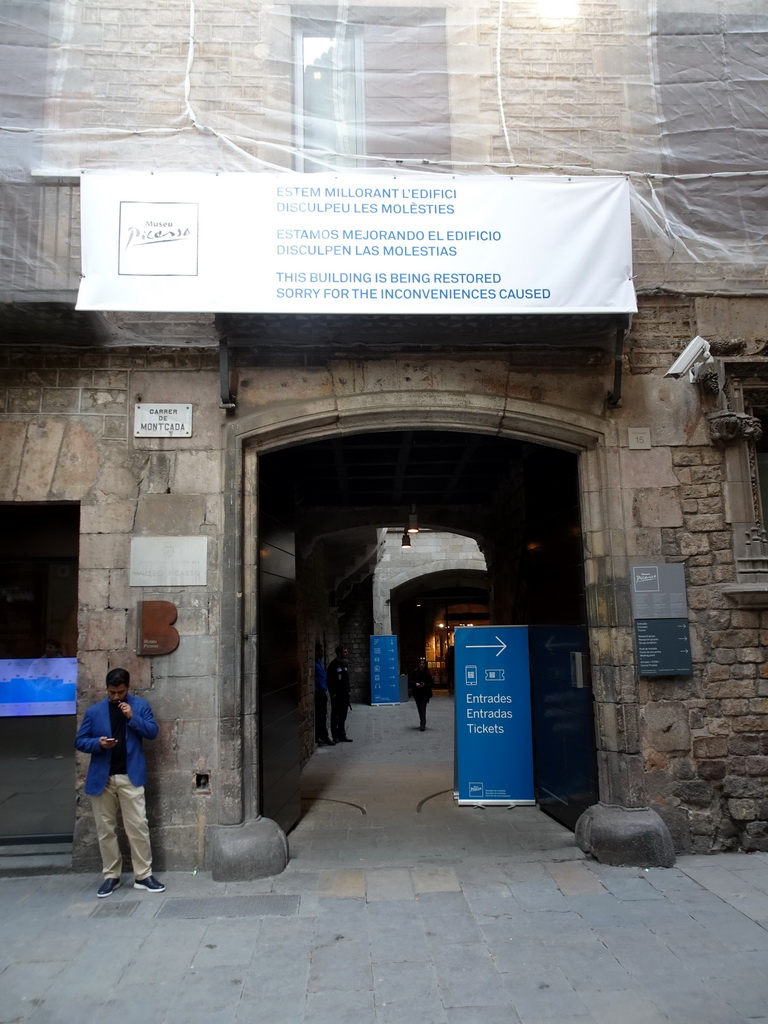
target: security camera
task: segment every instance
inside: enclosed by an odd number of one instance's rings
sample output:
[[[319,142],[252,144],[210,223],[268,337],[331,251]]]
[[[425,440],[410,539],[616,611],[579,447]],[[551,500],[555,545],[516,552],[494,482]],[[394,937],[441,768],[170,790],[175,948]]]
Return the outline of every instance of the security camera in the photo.
[[[705,364],[714,362],[710,352],[709,342],[697,335],[686,347],[663,376],[678,379],[690,371],[691,375],[691,380],[695,380],[695,368],[697,364]]]

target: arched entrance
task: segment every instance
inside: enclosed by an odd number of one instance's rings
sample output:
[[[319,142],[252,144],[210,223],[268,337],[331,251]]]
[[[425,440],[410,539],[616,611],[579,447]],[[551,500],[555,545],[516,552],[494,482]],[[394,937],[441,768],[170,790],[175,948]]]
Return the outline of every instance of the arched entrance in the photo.
[[[290,758],[286,742],[289,706],[310,709],[310,696],[300,682],[311,674],[311,639],[322,642],[330,659],[337,642],[349,650],[354,703],[370,703],[368,641],[371,633],[397,633],[400,675],[406,675],[423,653],[439,688],[445,686],[455,626],[509,623],[548,627],[535,663],[537,765],[542,803],[559,821],[571,825],[596,798],[592,695],[588,668],[577,459],[573,453],[517,440],[464,432],[410,430],[352,434],[270,452],[260,457],[259,552],[260,633],[258,674],[261,705],[261,807],[289,830],[299,817],[299,766],[313,751],[311,722],[299,721],[300,746]],[[289,514],[297,552],[295,622],[287,633],[276,614],[293,582],[284,573],[292,543],[272,543],[277,529],[285,533]],[[424,601],[409,607],[405,622],[398,622],[399,605],[383,595],[385,580],[408,588],[420,570],[424,600],[436,586],[429,622],[424,614]],[[418,531],[408,535],[400,526],[385,532],[383,549],[375,527],[405,520]],[[456,586],[481,567],[485,592]],[[577,655],[585,667],[576,675],[570,659]],[[291,652],[298,647],[300,671],[296,672]],[[454,587],[437,587],[441,575]],[[276,504],[277,480],[283,498]],[[278,511],[286,502],[294,512]]]
[[[259,514],[259,458],[304,444],[396,430],[443,430],[506,439],[572,453],[583,517],[577,544],[584,555],[587,585],[583,598],[592,651],[600,671],[600,662],[613,664],[610,607],[589,597],[598,587],[605,593],[605,561],[593,554],[610,548],[609,520],[604,507],[604,497],[609,490],[602,448],[613,427],[598,417],[546,407],[539,404],[473,395],[429,393],[427,406],[416,410],[401,392],[338,396],[331,402],[322,399],[267,408],[232,424],[229,433],[228,458],[230,492],[227,568],[236,584],[230,596],[233,626],[223,641],[223,671],[233,682],[225,684],[233,717],[221,726],[239,734],[222,736],[225,743],[242,742],[244,772],[242,790],[231,801],[232,822],[255,821],[269,812],[263,801],[265,768],[258,760],[248,761],[249,751],[261,751],[263,681],[258,661],[258,539],[253,528]],[[510,621],[515,598],[507,587],[495,610],[496,621]],[[616,773],[601,775],[601,796],[622,805],[626,794],[610,791]],[[386,525],[379,509],[359,511],[358,525]]]
[[[454,559],[448,558],[432,571],[431,566],[417,565],[398,573],[390,580],[381,621],[390,625],[382,631],[398,635],[403,666],[415,665],[418,657],[425,655],[431,663],[430,668],[438,686],[453,690],[453,634],[456,627],[464,625],[486,625],[490,622],[489,609],[488,576],[484,559],[478,549],[478,558]],[[454,535],[449,535],[448,546],[452,544]]]

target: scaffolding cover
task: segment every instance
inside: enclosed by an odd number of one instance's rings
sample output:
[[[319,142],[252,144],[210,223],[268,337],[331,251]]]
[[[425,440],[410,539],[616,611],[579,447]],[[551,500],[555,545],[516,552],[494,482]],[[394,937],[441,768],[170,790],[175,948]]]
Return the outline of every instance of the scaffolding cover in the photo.
[[[762,0],[446,0],[410,7],[392,4],[269,4],[248,0],[161,0],[118,6],[102,0],[7,0],[0,7],[0,298],[69,294],[77,287],[79,270],[79,179],[82,171],[150,172],[349,173],[371,177],[406,172],[457,177],[538,175],[621,176],[630,181],[635,282],[639,291],[766,293],[768,259],[766,142],[768,138],[768,10]]]

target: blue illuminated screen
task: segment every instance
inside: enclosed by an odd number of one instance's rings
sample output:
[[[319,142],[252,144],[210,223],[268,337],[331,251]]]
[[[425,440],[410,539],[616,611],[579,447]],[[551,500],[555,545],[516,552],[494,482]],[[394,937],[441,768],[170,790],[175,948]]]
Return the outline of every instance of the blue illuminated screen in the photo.
[[[0,659],[0,717],[19,717],[53,715],[72,715],[76,713],[76,693],[77,659],[58,657],[50,658],[42,657],[34,659]]]

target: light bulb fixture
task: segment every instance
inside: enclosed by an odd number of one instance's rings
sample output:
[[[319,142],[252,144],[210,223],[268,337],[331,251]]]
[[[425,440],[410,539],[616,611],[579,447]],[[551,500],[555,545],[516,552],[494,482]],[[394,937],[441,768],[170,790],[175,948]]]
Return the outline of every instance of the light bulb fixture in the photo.
[[[407,531],[403,533],[401,541],[401,548],[411,548],[411,540],[409,535]]]
[[[416,509],[415,504],[412,504],[411,511],[409,515],[408,525],[406,529],[408,534],[415,534],[419,532],[419,529],[417,521]]]

